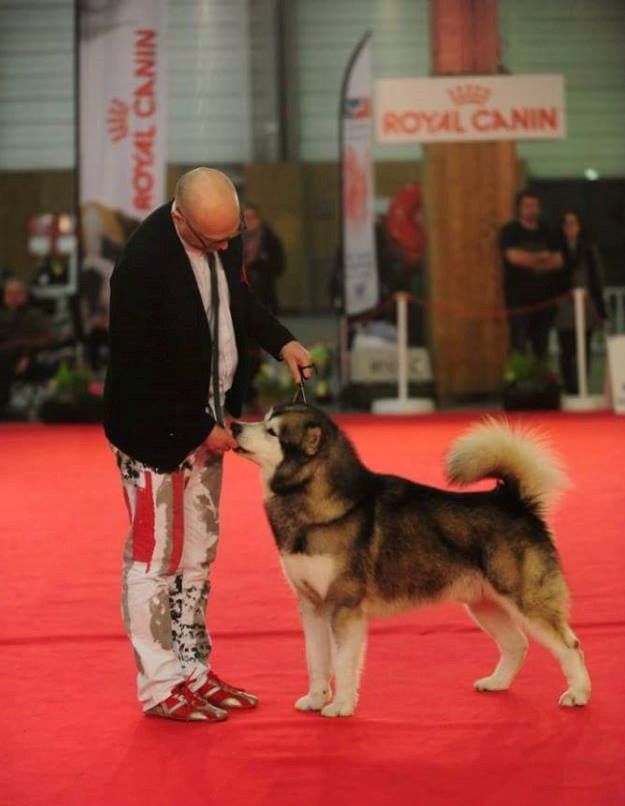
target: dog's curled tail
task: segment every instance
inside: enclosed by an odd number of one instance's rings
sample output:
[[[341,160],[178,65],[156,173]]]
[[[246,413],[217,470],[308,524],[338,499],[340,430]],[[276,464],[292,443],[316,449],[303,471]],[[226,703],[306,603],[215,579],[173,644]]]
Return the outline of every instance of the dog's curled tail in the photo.
[[[533,429],[519,426],[513,427],[507,421],[487,418],[485,422],[476,426],[455,441],[447,455],[446,468],[448,478],[451,483],[465,485],[486,478],[498,478],[516,486],[521,498],[541,510],[554,501],[558,493],[567,483],[567,478],[559,461],[546,445],[543,437]]]

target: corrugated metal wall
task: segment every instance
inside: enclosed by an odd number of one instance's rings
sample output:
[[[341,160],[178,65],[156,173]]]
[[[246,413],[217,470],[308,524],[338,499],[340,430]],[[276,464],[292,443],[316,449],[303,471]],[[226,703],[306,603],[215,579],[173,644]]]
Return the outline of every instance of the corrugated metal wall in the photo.
[[[276,151],[276,98],[271,86],[275,55],[275,27],[266,20],[274,0],[168,0],[168,48],[170,95],[168,158],[171,163],[237,163],[272,158]],[[625,1],[615,0],[500,0],[504,65],[513,72],[561,72],[566,75],[569,135],[563,142],[520,144],[518,153],[526,161],[530,175],[537,177],[579,176],[590,166],[602,176],[623,176],[625,154]],[[374,76],[429,75],[429,29],[427,0],[289,0],[292,78],[296,91],[294,156],[306,161],[333,161],[337,159],[337,115],[339,88],[348,56],[365,29],[374,28]],[[72,56],[73,0],[0,0],[0,170],[72,168],[74,160],[73,127],[74,118]],[[419,147],[375,147],[377,160],[418,159]]]
[[[293,5],[294,20],[292,45],[297,56],[296,80],[299,92],[298,128],[299,134],[299,158],[305,161],[333,161],[338,159],[338,113],[340,89],[345,68],[351,52],[368,28],[374,31],[373,44],[374,78],[429,75],[429,0],[297,0]],[[421,147],[416,146],[375,146],[375,157],[379,160],[420,159]]]
[[[248,0],[169,0],[167,26],[169,87],[168,160],[173,163],[238,163],[252,159],[249,25]],[[73,38],[74,4],[71,0],[0,0],[0,170],[71,168],[74,164]]]
[[[168,0],[169,111],[168,134],[168,158],[171,163],[192,164],[206,164],[246,162],[252,159],[251,141],[249,16],[247,0]]]
[[[72,0],[0,0],[0,169],[10,170],[27,169],[65,168],[74,166],[73,27],[74,8]]]
[[[518,148],[519,157],[526,161],[529,174],[535,178],[582,177],[585,168],[594,168],[600,176],[617,177],[625,175],[625,2],[618,0],[500,0],[500,31],[503,42],[502,62],[512,73],[560,73],[565,74],[568,118],[568,137],[562,141],[519,143]]]

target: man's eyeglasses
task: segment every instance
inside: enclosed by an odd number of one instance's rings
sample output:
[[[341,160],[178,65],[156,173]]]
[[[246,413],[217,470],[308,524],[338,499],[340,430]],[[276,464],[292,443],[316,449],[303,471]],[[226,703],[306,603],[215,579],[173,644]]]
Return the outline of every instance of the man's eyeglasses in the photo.
[[[187,218],[177,209],[178,214],[193,235],[207,252],[214,251],[214,246],[225,241],[230,241],[236,237],[243,234],[246,229],[246,226],[243,211],[241,212],[238,229],[232,234],[224,238],[218,239],[207,239],[198,232],[191,224]]]

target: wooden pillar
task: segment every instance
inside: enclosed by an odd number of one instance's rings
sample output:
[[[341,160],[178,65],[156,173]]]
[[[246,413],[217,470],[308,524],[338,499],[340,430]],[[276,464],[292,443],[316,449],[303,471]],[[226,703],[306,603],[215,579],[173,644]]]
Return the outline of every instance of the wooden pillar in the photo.
[[[428,236],[428,282],[431,302],[430,331],[438,397],[444,404],[455,397],[495,393],[500,386],[507,347],[507,328],[503,320],[463,318],[455,314],[456,309],[481,310],[503,307],[501,267],[497,245],[498,229],[510,216],[518,172],[515,142],[429,144],[425,147],[424,178],[426,224]],[[499,59],[497,14],[497,0],[430,0],[433,75],[451,75],[497,73]]]

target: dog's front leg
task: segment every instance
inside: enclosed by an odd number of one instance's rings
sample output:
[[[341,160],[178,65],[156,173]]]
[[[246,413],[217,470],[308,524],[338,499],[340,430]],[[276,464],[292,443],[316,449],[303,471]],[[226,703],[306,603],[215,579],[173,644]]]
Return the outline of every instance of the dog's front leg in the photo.
[[[306,598],[300,596],[299,605],[305,637],[307,663],[309,679],[309,692],[295,702],[295,708],[299,710],[311,711],[320,711],[330,698],[331,654],[330,627],[328,619],[324,609],[316,606]]]
[[[353,714],[357,702],[360,677],[366,644],[367,628],[366,619],[361,611],[348,608],[339,608],[333,615],[331,625],[336,648],[335,667],[335,684],[336,688],[333,700],[322,709],[321,714],[326,717],[349,716]]]

